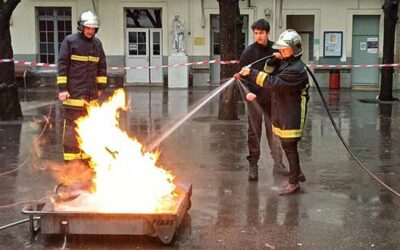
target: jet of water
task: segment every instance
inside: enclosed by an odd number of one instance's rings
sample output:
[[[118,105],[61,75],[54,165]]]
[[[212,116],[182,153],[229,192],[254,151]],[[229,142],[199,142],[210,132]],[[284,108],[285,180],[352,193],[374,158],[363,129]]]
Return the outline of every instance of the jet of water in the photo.
[[[146,150],[151,151],[152,151],[164,140],[180,126],[195,113],[201,108],[208,102],[222,91],[227,87],[234,82],[235,78],[232,78],[227,81],[211,92],[202,99],[201,100],[198,104],[193,107],[190,112],[183,117],[177,122],[167,130],[164,132],[146,148]]]

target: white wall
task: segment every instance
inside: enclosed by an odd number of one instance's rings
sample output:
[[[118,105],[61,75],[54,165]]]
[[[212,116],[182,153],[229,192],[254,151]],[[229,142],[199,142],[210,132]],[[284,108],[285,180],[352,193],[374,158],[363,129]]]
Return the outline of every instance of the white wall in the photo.
[[[97,36],[102,40],[106,54],[110,56],[123,56],[125,52],[125,23],[124,8],[129,7],[158,7],[162,7],[163,55],[168,56],[170,48],[170,26],[175,14],[179,14],[186,26],[186,42],[187,54],[195,56],[206,56],[210,54],[210,14],[219,14],[218,0],[204,0],[204,22],[202,15],[201,0],[121,0],[117,1],[105,0],[98,0],[98,4],[101,27]],[[382,56],[383,26],[383,17],[381,7],[382,1],[370,0],[339,0],[333,1],[329,0],[246,0],[239,2],[241,9],[241,13],[249,15],[249,44],[253,42],[252,32],[250,26],[254,21],[260,18],[266,18],[271,24],[271,39],[274,39],[286,28],[286,15],[314,15],[315,38],[318,43],[314,47],[314,55],[318,58],[322,53],[323,32],[328,30],[343,31],[344,47],[344,58],[351,56],[352,14],[367,14],[382,15],[381,22],[380,46],[379,55]],[[37,54],[37,49],[35,6],[66,6],[71,7],[73,32],[76,31],[76,22],[80,13],[93,8],[91,0],[53,0],[23,0],[13,14],[11,30],[15,54]],[[280,19],[278,5],[278,1],[283,1],[282,18],[282,26],[278,27]],[[267,11],[271,12],[271,16],[264,16]]]
[[[38,40],[36,30],[36,18],[35,7],[42,6],[54,6],[71,7],[72,11],[72,27],[76,30],[75,26],[77,18],[77,5],[76,1],[34,1],[24,0],[18,5],[13,14],[12,19],[11,33],[12,39],[12,43],[14,54],[36,54],[38,50]]]
[[[383,13],[381,9],[382,1],[366,0],[361,1],[357,0],[338,0],[332,1],[310,0],[299,0],[293,1],[287,0],[283,0],[282,21],[283,25],[279,28],[279,15],[275,15],[275,27],[277,32],[280,32],[284,30],[286,26],[286,15],[315,15],[315,29],[314,38],[317,39],[317,43],[314,47],[314,55],[318,58],[323,55],[323,31],[343,31],[343,53],[342,60],[346,60],[346,57],[351,57],[352,37],[352,15],[381,15],[380,31],[380,35],[379,39],[380,43],[379,48],[379,56],[382,56],[383,26]]]

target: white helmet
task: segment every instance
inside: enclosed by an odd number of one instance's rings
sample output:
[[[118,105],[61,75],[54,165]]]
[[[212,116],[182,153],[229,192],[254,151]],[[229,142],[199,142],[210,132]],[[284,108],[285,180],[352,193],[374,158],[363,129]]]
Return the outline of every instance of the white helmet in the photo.
[[[95,14],[91,11],[87,11],[82,13],[78,21],[78,30],[81,31],[82,31],[84,26],[86,27],[95,28],[97,33],[100,24],[97,15]]]
[[[292,48],[294,57],[300,56],[303,52],[301,44],[301,38],[299,34],[294,30],[293,29],[290,29],[283,31],[279,36],[278,40],[274,43],[272,47],[275,49],[289,48],[288,47]]]

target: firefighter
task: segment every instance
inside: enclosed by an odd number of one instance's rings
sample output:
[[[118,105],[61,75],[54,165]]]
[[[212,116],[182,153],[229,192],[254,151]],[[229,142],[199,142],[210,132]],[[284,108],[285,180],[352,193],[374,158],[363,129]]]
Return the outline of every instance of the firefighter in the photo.
[[[87,114],[86,105],[97,102],[99,96],[105,88],[107,83],[106,70],[106,59],[102,44],[95,36],[99,28],[99,21],[97,16],[91,11],[87,11],[82,13],[77,23],[78,32],[67,36],[62,43],[58,63],[58,71],[57,82],[59,89],[58,99],[63,102],[65,112],[63,138],[63,155],[65,161],[80,160],[85,160],[89,158],[86,154],[79,149],[75,123],[76,119]]]
[[[279,144],[279,140],[273,135],[272,130],[270,117],[271,115],[271,91],[252,85],[247,84],[250,88],[251,92],[246,95],[247,102],[249,100],[248,111],[248,148],[249,154],[247,158],[249,162],[249,180],[254,181],[258,181],[258,162],[260,155],[260,143],[262,131],[263,116],[267,140],[274,163],[273,172],[287,176],[288,172],[282,162],[282,151]],[[242,67],[251,63],[259,59],[273,54],[276,50],[272,48],[273,42],[267,39],[270,31],[270,26],[268,22],[262,18],[253,23],[251,27],[256,41],[245,49],[240,58],[240,66]],[[260,61],[259,63],[254,64],[253,68],[260,70],[260,71],[264,69],[264,61]],[[261,111],[255,104],[249,103],[254,100],[255,100],[261,108]],[[249,77],[244,77],[244,80],[250,81]]]
[[[273,48],[279,49],[279,53],[273,54],[280,59],[275,75],[270,74],[250,67],[243,67],[240,74],[248,77],[259,86],[269,91],[273,91],[271,116],[272,120],[272,132],[279,137],[289,163],[290,168],[289,177],[289,183],[281,187],[280,194],[283,195],[294,193],[300,189],[299,181],[304,183],[305,177],[300,167],[299,157],[297,145],[302,136],[307,110],[307,103],[309,99],[308,90],[309,86],[308,82],[308,78],[304,63],[300,59],[302,53],[301,40],[300,35],[294,30],[290,29],[281,33],[277,41],[274,43]]]

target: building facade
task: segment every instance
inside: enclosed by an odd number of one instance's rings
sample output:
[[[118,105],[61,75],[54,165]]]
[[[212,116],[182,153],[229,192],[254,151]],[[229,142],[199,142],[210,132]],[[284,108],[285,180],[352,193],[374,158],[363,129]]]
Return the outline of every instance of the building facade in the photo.
[[[58,58],[58,50],[64,36],[76,30],[76,24],[80,13],[87,10],[94,10],[100,16],[101,26],[97,36],[102,40],[109,66],[142,66],[166,64],[171,51],[171,24],[176,14],[185,24],[185,52],[189,57],[189,61],[201,61],[219,58],[219,8],[217,0],[148,0],[144,1],[132,0],[23,0],[13,14],[11,29],[15,59],[20,60],[54,63]],[[381,62],[383,43],[383,12],[381,8],[383,1],[369,0],[239,0],[240,10],[244,24],[242,30],[243,48],[254,41],[250,26],[257,19],[264,18],[271,23],[270,39],[275,40],[280,32],[288,28],[292,28],[298,31],[302,37],[304,50],[303,60],[310,64],[373,64]],[[353,69],[341,69],[342,87],[366,86],[379,87],[379,69],[375,68]],[[149,70],[130,70],[126,72],[125,79],[128,84],[137,82],[155,84],[164,82],[168,70],[158,68]],[[192,73],[204,76],[194,85],[205,85],[219,83],[219,65],[210,64],[192,68]],[[327,70],[314,70],[323,86],[327,85],[329,75]],[[399,85],[395,76],[395,88]]]

